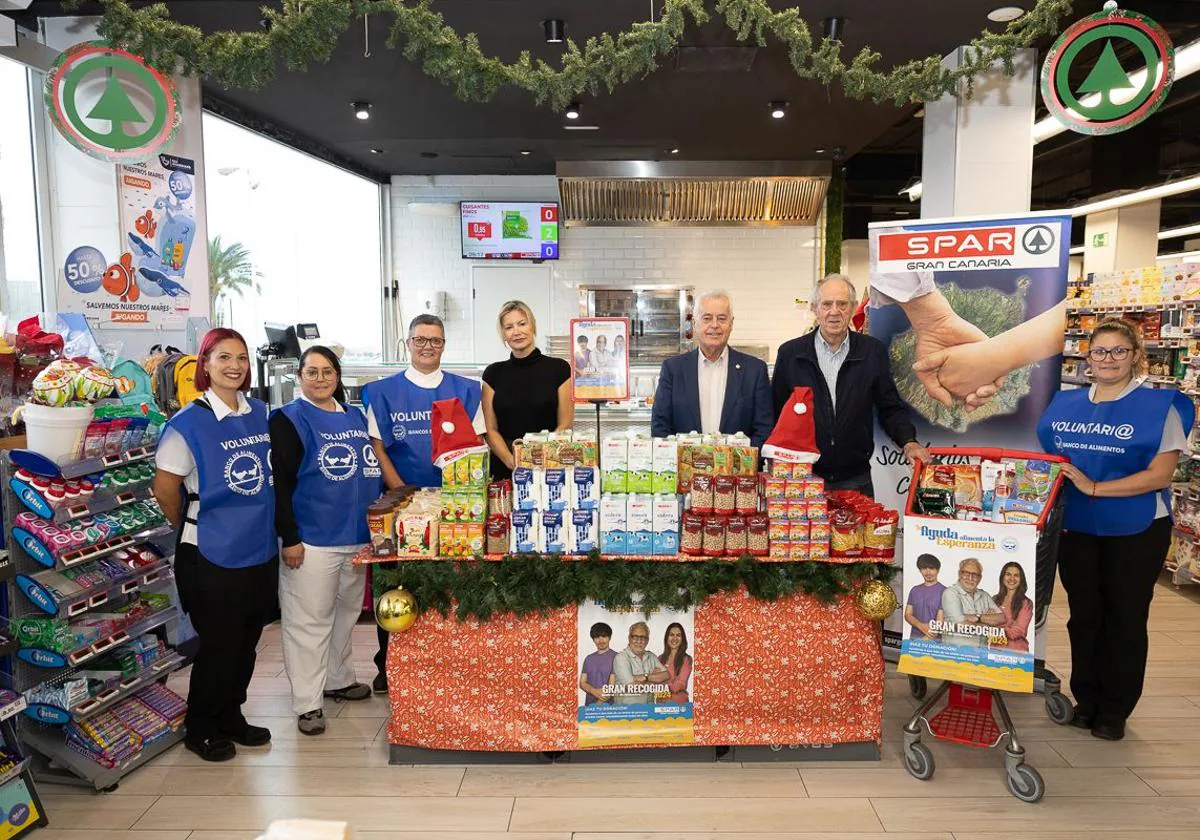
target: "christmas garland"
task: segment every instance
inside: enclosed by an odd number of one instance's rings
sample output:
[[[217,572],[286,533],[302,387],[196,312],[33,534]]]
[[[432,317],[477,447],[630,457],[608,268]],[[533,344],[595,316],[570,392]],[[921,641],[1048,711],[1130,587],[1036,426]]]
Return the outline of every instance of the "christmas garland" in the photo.
[[[559,110],[585,92],[595,95],[602,85],[610,92],[617,86],[656,71],[659,61],[681,45],[689,20],[700,26],[710,19],[709,5],[741,41],[763,45],[773,40],[785,46],[796,75],[828,85],[839,84],[847,98],[901,104],[931,100],[960,91],[960,83],[970,95],[973,78],[999,61],[1011,75],[1016,52],[1058,32],[1058,21],[1071,11],[1071,0],[1038,0],[1033,8],[999,33],[984,33],[972,40],[958,69],[943,68],[940,55],[911,61],[884,72],[873,69],[882,56],[866,46],[847,63],[841,58],[841,41],[815,38],[797,7],[775,11],[763,0],[665,0],[658,20],[634,22],[629,31],[590,38],[581,46],[568,39],[559,68],[522,53],[512,64],[484,54],[475,33],[460,36],[432,6],[431,0],[284,0],[282,9],[263,8],[268,25],[263,31],[203,33],[200,29],[171,20],[165,3],[135,10],[128,0],[102,0],[106,10],[99,30],[102,37],[137,54],[159,70],[204,76],[224,87],[257,89],[274,79],[281,64],[291,71],[305,71],[311,63],[327,62],[340,38],[364,15],[391,15],[389,48],[402,44],[405,57],[421,63],[425,73],[449,86],[464,101],[488,101],[502,86],[527,90],[538,101]],[[71,6],[84,0],[67,0]]]
[[[872,579],[889,580],[898,570],[885,563],[762,562],[746,555],[738,560],[712,560],[700,562],[651,562],[603,559],[596,554],[575,561],[539,555],[511,555],[499,561],[411,561],[372,567],[375,594],[400,586],[413,594],[419,611],[435,610],[445,617],[453,612],[459,620],[488,620],[495,614],[512,613],[518,616],[546,612],[591,599],[615,608],[639,608],[648,614],[659,608],[687,609],[715,593],[733,591],[744,585],[752,597],[770,601],[796,594],[806,594],[828,603]],[[635,606],[634,594],[641,596]]]

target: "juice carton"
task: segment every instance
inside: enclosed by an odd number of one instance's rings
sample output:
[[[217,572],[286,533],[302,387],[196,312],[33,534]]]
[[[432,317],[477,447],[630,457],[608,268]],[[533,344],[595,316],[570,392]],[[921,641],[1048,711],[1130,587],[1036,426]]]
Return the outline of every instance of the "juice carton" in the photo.
[[[537,512],[526,510],[514,510],[511,516],[511,531],[510,552],[515,553],[528,553],[536,551],[541,523]]]
[[[628,439],[623,435],[615,435],[604,438],[602,453],[602,492],[607,493],[626,493],[628,488],[628,477],[629,473],[628,458]]]
[[[650,555],[653,551],[653,496],[641,494],[627,496],[627,553],[634,555]]]
[[[599,523],[602,554],[626,555],[628,546],[626,497],[622,495],[606,495],[601,497],[599,512]]]
[[[674,436],[665,438],[654,438],[652,442],[652,484],[651,491],[655,494],[675,494],[678,478],[678,447]]]
[[[651,493],[653,485],[653,444],[651,439],[641,436],[628,439],[628,467],[627,492],[632,493],[647,494]]]
[[[597,477],[597,468],[593,466],[577,466],[571,469],[570,482],[570,507],[575,510],[592,509],[598,508],[600,499],[599,484]]]
[[[542,509],[548,511],[561,511],[568,508],[570,490],[567,483],[567,471],[562,468],[547,468],[543,473]]]
[[[678,499],[673,493],[669,495],[657,495],[653,498],[652,521],[653,526],[652,553],[656,555],[675,555],[679,553],[679,535],[680,517]]]
[[[594,550],[598,547],[598,511],[594,509],[584,509],[571,512],[570,544],[569,548],[571,553],[578,554],[587,554]]]
[[[463,526],[465,533],[464,556],[471,557],[478,557],[484,555],[485,541],[485,526],[480,523],[472,523]]]
[[[598,447],[596,439],[589,432],[581,431],[575,431],[572,436],[572,442],[578,445],[580,449],[579,465],[588,466],[597,466],[597,460]]]
[[[562,554],[567,553],[570,528],[565,512],[561,510],[548,510],[541,513],[543,544],[542,551],[553,554]]]

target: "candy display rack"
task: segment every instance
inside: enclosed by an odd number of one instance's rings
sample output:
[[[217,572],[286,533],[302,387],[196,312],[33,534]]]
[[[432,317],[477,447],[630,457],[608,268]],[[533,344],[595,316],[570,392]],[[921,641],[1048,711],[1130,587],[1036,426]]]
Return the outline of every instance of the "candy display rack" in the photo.
[[[37,779],[112,791],[125,776],[183,739],[182,702],[158,685],[187,661],[165,643],[181,614],[174,599],[171,557],[173,529],[164,521],[149,493],[153,447],[140,447],[118,455],[58,465],[22,449],[0,455],[5,533],[11,557],[0,569],[7,609],[3,628],[13,650],[13,686],[22,701],[19,736],[32,752],[28,763]],[[58,491],[65,482],[84,484],[86,494],[63,499]]]

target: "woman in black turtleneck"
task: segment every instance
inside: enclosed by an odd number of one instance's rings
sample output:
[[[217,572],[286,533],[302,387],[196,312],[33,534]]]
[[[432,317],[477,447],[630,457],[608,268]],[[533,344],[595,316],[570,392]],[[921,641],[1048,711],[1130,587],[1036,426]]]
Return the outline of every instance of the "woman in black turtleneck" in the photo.
[[[510,477],[514,463],[512,442],[528,433],[569,428],[574,417],[569,362],[544,355],[535,345],[536,321],[530,308],[524,302],[514,300],[503,304],[498,317],[499,333],[511,352],[509,359],[489,365],[483,374],[482,403],[487,432],[487,440],[493,456],[491,460],[492,476],[496,480]]]

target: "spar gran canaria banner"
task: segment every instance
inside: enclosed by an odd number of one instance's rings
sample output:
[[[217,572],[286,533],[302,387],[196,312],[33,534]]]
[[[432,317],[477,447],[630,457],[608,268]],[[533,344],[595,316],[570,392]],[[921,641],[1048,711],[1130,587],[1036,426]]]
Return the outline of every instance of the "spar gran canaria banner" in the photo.
[[[910,405],[921,444],[942,447],[991,447],[1037,451],[1036,422],[1060,386],[1065,320],[1071,218],[1063,214],[1034,214],[875,224],[870,226],[870,296],[867,331],[887,346],[892,375],[901,397]],[[877,424],[872,474],[877,499],[887,507],[904,509],[913,467]],[[897,613],[885,626],[885,642],[898,647],[901,623]]]

